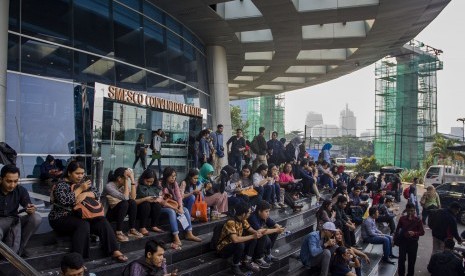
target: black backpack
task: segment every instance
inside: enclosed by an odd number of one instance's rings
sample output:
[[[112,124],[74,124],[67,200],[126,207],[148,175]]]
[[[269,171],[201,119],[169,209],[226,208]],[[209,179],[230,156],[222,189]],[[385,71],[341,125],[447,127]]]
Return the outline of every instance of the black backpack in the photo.
[[[226,220],[226,221],[216,224],[213,230],[213,234],[210,243],[210,249],[215,250],[216,252],[217,246],[222,240],[220,242],[220,239],[223,227],[228,221],[233,220],[231,219]]]
[[[428,220],[428,227],[433,230],[433,229],[437,229],[436,228],[441,222],[442,210],[444,209],[434,209],[429,211]]]

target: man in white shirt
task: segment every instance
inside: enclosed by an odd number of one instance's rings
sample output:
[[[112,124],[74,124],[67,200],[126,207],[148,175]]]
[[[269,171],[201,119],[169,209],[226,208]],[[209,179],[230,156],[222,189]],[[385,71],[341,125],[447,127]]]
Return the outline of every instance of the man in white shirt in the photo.
[[[159,176],[160,178],[162,174],[161,163],[161,146],[162,142],[165,142],[165,137],[164,133],[161,128],[157,130],[157,131],[153,133],[153,137],[151,141],[150,147],[152,150],[152,158],[148,166],[148,169],[156,159],[157,161],[158,159],[158,168]]]

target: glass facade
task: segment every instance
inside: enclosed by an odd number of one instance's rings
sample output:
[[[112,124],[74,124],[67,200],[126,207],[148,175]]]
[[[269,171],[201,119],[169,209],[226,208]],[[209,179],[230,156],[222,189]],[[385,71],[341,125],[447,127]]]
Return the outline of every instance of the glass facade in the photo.
[[[19,154],[18,163],[24,175],[37,176],[37,166],[48,153],[65,160],[76,154],[92,156],[93,116],[93,87],[96,82],[147,93],[154,96],[210,110],[205,51],[204,45],[191,31],[148,1],[140,0],[41,0],[10,0],[8,54],[7,97],[6,119],[8,128],[6,140]],[[142,125],[146,136],[150,137],[153,117],[161,117],[159,126],[173,132],[173,140],[177,131],[181,131],[185,142],[202,128],[202,123],[188,117],[184,118],[165,112],[145,110],[137,113],[147,117],[146,122],[137,124],[130,133],[137,133]]]

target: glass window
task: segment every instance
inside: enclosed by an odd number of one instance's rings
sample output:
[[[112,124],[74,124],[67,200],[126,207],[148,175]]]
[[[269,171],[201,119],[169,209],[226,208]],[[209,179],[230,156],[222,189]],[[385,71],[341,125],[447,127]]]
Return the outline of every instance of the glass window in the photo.
[[[9,2],[9,30],[19,32],[19,31],[20,21],[19,23],[20,18],[19,13],[20,15],[20,0],[12,0],[10,1]]]
[[[74,145],[75,136],[73,84],[39,78],[35,77],[20,75],[13,73],[8,73],[7,78],[7,95],[6,118],[7,129],[12,130],[6,132],[6,142],[19,153],[34,154],[45,157],[48,154],[70,154],[70,146]],[[23,158],[19,163],[23,166],[22,171],[25,176],[31,174],[34,167],[36,158]]]
[[[72,75],[71,65],[72,67],[72,50],[30,39],[24,37],[22,38],[21,59],[21,71],[27,73],[44,76],[71,79]]]
[[[115,54],[116,58],[135,65],[144,67],[144,51],[141,15],[119,4],[114,3],[114,11],[113,15],[114,21],[114,40]]]
[[[145,68],[152,71],[166,74],[167,71],[166,48],[164,36],[165,36],[166,29],[162,27],[156,23],[148,19],[144,19],[144,33],[145,55]],[[156,85],[160,82],[156,81],[147,84],[148,87]]]
[[[19,71],[19,42],[20,38],[17,36],[13,34],[8,34],[8,55],[7,59],[8,63],[7,66],[8,70],[17,71]]]
[[[135,10],[140,11],[141,11],[141,0],[117,0],[121,3]]]
[[[437,187],[438,192],[439,191],[449,191],[450,187],[450,184],[444,184]]]
[[[22,0],[21,15],[21,29],[22,33],[58,43],[67,45],[71,45],[71,32],[72,28],[71,23],[71,0],[65,0],[58,1],[54,0],[43,0],[39,1],[35,0]]]
[[[110,4],[109,0],[74,0],[74,8],[73,12],[74,16],[74,45],[76,48],[88,51],[109,57],[114,56],[112,24],[110,12]]]
[[[80,52],[74,50],[74,79],[79,82],[99,82],[113,84],[115,83],[115,61],[106,59],[98,57]]]
[[[459,183],[454,184],[456,183],[450,185],[450,191],[456,193],[460,193],[460,194],[464,192],[464,184]]]
[[[164,24],[163,17],[164,19],[164,13],[156,7],[150,3],[146,1],[144,1],[143,5],[143,9],[144,15],[160,23],[160,24]]]
[[[123,64],[116,62],[116,83],[118,87],[124,88],[137,91],[146,91],[146,71]]]

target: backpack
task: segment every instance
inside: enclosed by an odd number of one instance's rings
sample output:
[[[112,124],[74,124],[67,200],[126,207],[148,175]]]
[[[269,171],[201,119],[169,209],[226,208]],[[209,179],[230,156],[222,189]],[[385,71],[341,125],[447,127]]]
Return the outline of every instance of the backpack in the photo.
[[[410,197],[410,187],[411,186],[407,187],[403,190],[403,197],[408,200]]]
[[[223,222],[216,224],[213,230],[213,234],[210,243],[210,249],[217,251],[217,245],[223,240],[220,240],[221,235],[223,227],[228,221],[233,220],[231,219],[230,219]]]
[[[250,149],[253,153],[258,154],[259,152],[259,145],[258,141],[257,136],[255,136],[251,143],[250,148]]]
[[[434,210],[430,210],[428,216],[428,227],[431,229],[436,229],[437,225],[441,223],[441,217],[442,209],[432,209]]]

